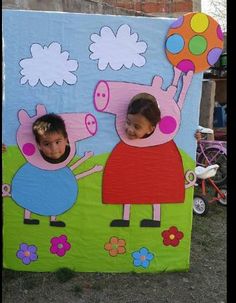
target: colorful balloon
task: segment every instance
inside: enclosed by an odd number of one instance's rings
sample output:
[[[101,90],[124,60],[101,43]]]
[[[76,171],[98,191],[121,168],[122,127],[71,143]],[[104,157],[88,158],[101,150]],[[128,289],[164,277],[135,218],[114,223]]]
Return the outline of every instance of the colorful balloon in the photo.
[[[165,49],[168,60],[179,69],[184,72],[191,70],[195,73],[204,71],[216,63],[222,52],[223,48],[223,34],[220,25],[211,17],[203,13],[192,12],[182,16],[172,23],[168,31],[165,45]]]

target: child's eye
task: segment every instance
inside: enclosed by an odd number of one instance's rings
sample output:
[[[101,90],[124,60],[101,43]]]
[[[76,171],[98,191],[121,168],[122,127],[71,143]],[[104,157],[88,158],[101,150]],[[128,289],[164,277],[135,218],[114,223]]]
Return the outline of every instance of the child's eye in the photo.
[[[141,128],[139,125],[135,125],[135,129],[138,130]]]

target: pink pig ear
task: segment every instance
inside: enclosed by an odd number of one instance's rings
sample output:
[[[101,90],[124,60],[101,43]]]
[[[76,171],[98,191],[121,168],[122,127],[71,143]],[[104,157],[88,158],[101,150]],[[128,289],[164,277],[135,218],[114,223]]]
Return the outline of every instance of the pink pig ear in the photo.
[[[152,85],[150,86],[157,88],[155,87],[161,88],[163,81],[162,77],[158,76],[156,76],[153,78]]]
[[[22,109],[22,111],[21,109],[18,113],[18,118],[21,124],[23,124],[30,120],[30,118],[26,111]]]
[[[47,113],[46,108],[43,104],[38,104],[36,107],[36,115],[39,116],[45,115]]]
[[[22,109],[18,113],[18,118],[21,124],[23,124],[30,120],[31,118],[27,113],[26,111]],[[46,114],[47,112],[45,106],[42,104],[38,104],[36,107],[36,116],[41,116]]]

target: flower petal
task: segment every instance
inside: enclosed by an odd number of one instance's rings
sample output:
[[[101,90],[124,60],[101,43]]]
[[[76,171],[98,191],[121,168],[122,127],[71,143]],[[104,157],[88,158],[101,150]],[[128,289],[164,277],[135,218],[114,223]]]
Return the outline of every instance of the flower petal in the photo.
[[[148,260],[144,260],[141,265],[142,267],[147,268],[149,265],[149,261]]]
[[[33,245],[30,245],[29,244],[28,249],[31,253],[35,253],[37,249],[37,247]]]
[[[119,239],[118,241],[118,245],[121,246],[125,246],[126,244],[125,240],[123,239]]]
[[[179,231],[180,232],[177,232],[176,236],[178,239],[182,239],[184,235],[183,236],[183,232]]]
[[[59,257],[60,255],[60,257],[65,255],[66,251],[64,248],[60,248],[62,249],[58,249],[56,253]]]
[[[52,245],[50,249],[50,252],[54,254],[58,252],[57,251],[58,249],[56,245]]]
[[[140,259],[140,253],[137,251],[136,251],[132,253],[133,258],[138,259]]]
[[[37,254],[32,253],[30,256],[31,261],[33,261],[37,260],[38,257]]]
[[[169,236],[169,231],[165,230],[166,231],[163,231],[161,235],[163,235],[161,236],[165,238]]]
[[[167,246],[171,244],[171,240],[168,238],[164,238],[163,243],[163,244]]]
[[[28,249],[28,245],[24,243],[23,242],[20,246],[20,248],[22,251],[26,251]]]
[[[151,253],[148,253],[146,257],[146,260],[150,260],[149,261],[153,259],[154,257],[155,256]]]
[[[61,240],[59,241],[63,243],[67,241],[67,236],[66,235],[62,235],[58,238]]]
[[[16,256],[20,259],[21,259],[25,256],[23,251],[22,250],[18,250]]]
[[[140,259],[135,259],[134,261],[133,259],[134,266],[140,266],[142,263]]]
[[[127,250],[123,247],[118,247],[117,250],[119,254],[124,254],[126,251]]]
[[[71,246],[71,244],[67,242],[64,243],[64,248],[66,251],[70,250]]]
[[[111,249],[109,252],[110,255],[112,256],[116,256],[118,253],[117,249]]]
[[[60,242],[59,239],[60,238],[55,237],[53,238],[49,241],[53,244],[51,245],[56,245]]]
[[[22,262],[26,265],[30,264],[31,260],[29,257],[23,257],[22,260]]]
[[[178,230],[175,226],[173,226],[169,228],[169,232],[175,234],[179,231]]]
[[[141,255],[145,256],[149,253],[148,252],[147,248],[144,247],[139,250]]]
[[[118,238],[116,237],[111,237],[110,239],[110,243],[113,244],[117,244],[118,242]]]
[[[176,237],[171,243],[171,245],[175,247],[176,246],[178,246],[179,242],[179,241]]]
[[[106,243],[104,247],[106,251],[107,250],[110,250],[112,248],[112,244],[110,243]]]

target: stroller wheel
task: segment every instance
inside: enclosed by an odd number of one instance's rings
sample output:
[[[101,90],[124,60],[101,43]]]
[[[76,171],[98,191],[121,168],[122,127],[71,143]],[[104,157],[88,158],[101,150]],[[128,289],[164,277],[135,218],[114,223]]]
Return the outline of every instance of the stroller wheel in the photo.
[[[203,196],[198,194],[199,195],[194,195],[193,202],[193,213],[197,215],[203,216],[207,214],[209,209],[209,204],[207,198]]]

